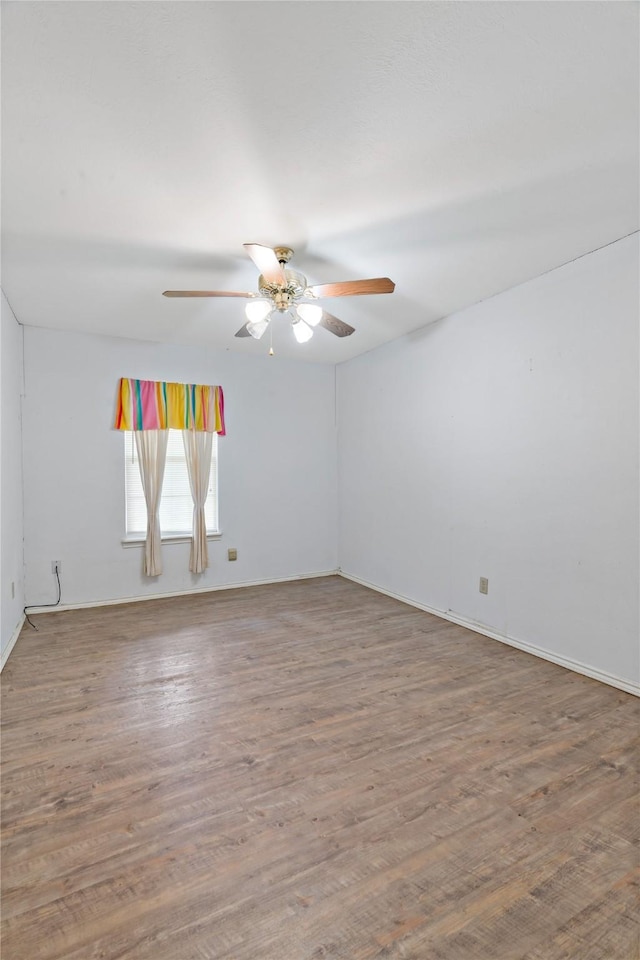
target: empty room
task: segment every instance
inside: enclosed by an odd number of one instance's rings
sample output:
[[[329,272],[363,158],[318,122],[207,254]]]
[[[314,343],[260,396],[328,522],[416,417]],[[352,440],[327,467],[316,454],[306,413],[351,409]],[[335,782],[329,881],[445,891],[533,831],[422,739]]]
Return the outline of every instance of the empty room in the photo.
[[[0,608],[1,642],[1,957],[10,960],[640,960],[640,824],[639,13],[637,2],[405,2],[401,0],[22,2],[0,2],[2,57]]]

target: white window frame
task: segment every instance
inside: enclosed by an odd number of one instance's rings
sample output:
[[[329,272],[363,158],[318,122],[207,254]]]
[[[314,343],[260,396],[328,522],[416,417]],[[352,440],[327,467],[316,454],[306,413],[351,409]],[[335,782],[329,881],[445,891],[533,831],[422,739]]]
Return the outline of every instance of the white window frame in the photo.
[[[127,531],[128,493],[130,482],[136,483],[140,476],[136,445],[132,431],[124,431],[124,496],[125,518],[125,534],[121,541],[123,547],[143,545],[146,541],[146,522],[144,531],[136,530],[131,532]],[[211,497],[213,500],[216,529],[209,529],[209,522],[207,528],[207,540],[221,539],[222,533],[219,528],[218,499],[219,486],[218,481],[218,438],[215,432],[212,436],[212,454],[209,484],[210,488],[207,501],[210,522]],[[184,466],[184,477],[190,505],[190,519],[193,506],[189,484],[181,430],[170,429],[170,445],[173,440],[174,458],[179,449],[182,454]],[[174,530],[161,533],[162,543],[175,543],[190,542],[192,538],[192,529],[181,531]],[[162,523],[162,500],[160,508]],[[142,485],[140,479],[140,493],[142,493]],[[169,449],[166,456],[169,462]]]

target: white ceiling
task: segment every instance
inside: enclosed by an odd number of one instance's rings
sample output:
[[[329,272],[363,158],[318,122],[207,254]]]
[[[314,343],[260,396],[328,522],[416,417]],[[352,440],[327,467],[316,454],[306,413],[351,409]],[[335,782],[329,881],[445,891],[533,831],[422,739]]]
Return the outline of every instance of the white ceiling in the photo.
[[[273,334],[277,355],[338,363],[638,230],[638,4],[621,2],[110,2],[2,2],[2,286],[20,323],[159,341],[176,341],[264,355],[265,343],[233,337],[244,321],[243,300],[168,300],[160,295],[167,288],[255,290],[257,271],[241,249],[243,241],[295,247],[294,265],[313,283],[387,275],[397,283],[394,295],[324,300],[322,306],[357,328],[355,335],[342,340],[319,328],[310,343],[298,346],[283,319]]]

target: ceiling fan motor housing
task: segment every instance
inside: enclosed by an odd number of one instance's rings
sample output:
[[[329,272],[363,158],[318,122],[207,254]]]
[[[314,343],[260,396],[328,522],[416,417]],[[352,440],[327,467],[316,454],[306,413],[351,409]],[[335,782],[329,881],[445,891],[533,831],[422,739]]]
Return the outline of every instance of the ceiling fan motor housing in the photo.
[[[261,274],[258,281],[258,288],[262,294],[272,299],[277,309],[284,312],[291,306],[292,302],[305,295],[307,288],[307,279],[296,270],[284,268],[287,259],[280,259],[287,284],[275,284],[265,279]],[[292,252],[289,248],[276,248],[276,254],[285,253],[290,256]]]

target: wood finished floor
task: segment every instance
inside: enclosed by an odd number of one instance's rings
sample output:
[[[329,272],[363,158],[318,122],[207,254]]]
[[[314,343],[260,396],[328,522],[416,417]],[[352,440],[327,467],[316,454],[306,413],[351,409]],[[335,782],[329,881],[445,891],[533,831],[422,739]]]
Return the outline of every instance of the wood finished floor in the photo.
[[[635,960],[639,956],[637,763],[640,700],[465,630],[342,579],[329,578],[34,617],[39,632],[26,627],[2,675],[2,960],[375,960]]]

